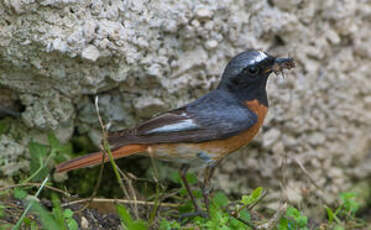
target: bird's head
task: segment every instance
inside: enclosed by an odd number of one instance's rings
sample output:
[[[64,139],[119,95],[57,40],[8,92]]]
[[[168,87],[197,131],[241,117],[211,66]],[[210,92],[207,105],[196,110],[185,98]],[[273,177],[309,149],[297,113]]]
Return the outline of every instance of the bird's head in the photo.
[[[255,50],[248,50],[241,53],[236,56],[229,62],[224,71],[222,78],[221,84],[233,85],[241,87],[253,84],[258,84],[266,81],[268,76],[273,72],[277,73],[282,71],[284,69],[290,69],[295,66],[294,62],[292,58],[280,58],[272,56],[266,52]]]
[[[220,89],[224,89],[243,96],[250,97],[260,94],[265,93],[265,88],[268,77],[272,72],[281,72],[285,69],[292,69],[295,65],[293,58],[283,58],[275,57],[265,52],[257,50],[252,50],[250,49],[235,56],[227,65],[222,76],[222,79],[218,87]]]

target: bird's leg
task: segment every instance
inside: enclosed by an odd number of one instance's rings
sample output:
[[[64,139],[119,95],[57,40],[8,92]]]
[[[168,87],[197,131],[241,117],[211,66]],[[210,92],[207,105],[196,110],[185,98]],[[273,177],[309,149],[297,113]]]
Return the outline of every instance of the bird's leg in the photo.
[[[209,197],[208,197],[210,193],[211,189],[210,185],[209,187],[210,180],[215,170],[215,164],[213,164],[207,166],[204,171],[204,180],[203,184],[201,188],[202,190],[202,194],[204,199],[204,203],[208,213],[209,213]]]
[[[180,175],[186,189],[188,194],[190,197],[196,211],[196,212],[201,210],[197,204],[193,194],[191,190],[188,182],[186,178],[186,174],[189,168],[189,165],[183,164],[181,167],[180,171]]]
[[[195,209],[195,212],[188,213],[184,213],[180,216],[180,220],[182,220],[184,218],[198,216],[207,217],[207,213],[203,212],[200,208],[196,202],[196,201],[195,197],[194,197],[187,180],[186,177],[186,172],[188,171],[189,167],[189,165],[183,164],[181,167],[180,171],[180,175],[186,189],[190,197],[192,202]]]

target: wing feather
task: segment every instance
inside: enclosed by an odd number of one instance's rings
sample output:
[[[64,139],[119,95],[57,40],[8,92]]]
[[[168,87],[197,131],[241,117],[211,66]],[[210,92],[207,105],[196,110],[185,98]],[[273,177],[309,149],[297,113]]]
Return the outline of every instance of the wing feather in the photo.
[[[142,144],[163,143],[186,142],[195,142],[193,143],[226,138],[237,134],[248,129],[257,122],[257,115],[251,111],[245,106],[241,105],[233,96],[219,90],[215,90],[194,102],[183,107],[160,115],[143,123],[134,129],[126,130],[121,132],[111,133],[108,139],[113,148],[129,144]]]

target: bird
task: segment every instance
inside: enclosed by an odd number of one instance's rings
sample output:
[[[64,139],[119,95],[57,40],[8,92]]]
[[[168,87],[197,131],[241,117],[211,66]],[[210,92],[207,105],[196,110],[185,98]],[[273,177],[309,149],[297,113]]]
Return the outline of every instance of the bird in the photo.
[[[200,208],[194,198],[185,177],[186,173],[190,167],[204,168],[204,188],[207,186],[217,164],[227,155],[234,152],[250,143],[261,127],[268,110],[268,100],[266,88],[268,78],[273,72],[277,74],[286,69],[295,68],[294,58],[275,57],[264,51],[255,49],[248,49],[234,56],[225,68],[218,86],[213,90],[192,102],[181,107],[158,115],[132,128],[109,133],[107,139],[112,150],[113,159],[117,159],[137,154],[144,155],[167,161],[175,162],[180,164],[180,173],[181,177],[195,208],[196,212],[200,212]],[[56,166],[56,172],[63,172],[100,164],[103,158],[102,152],[96,152],[61,163]],[[207,191],[204,196],[207,208],[208,204],[206,199]],[[105,156],[104,162],[109,160],[108,156]]]

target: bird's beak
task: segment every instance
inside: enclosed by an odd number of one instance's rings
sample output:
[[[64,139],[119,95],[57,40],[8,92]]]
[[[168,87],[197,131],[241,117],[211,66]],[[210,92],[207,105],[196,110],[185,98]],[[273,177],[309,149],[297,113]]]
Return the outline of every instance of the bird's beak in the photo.
[[[287,58],[275,58],[273,65],[269,67],[265,70],[265,74],[266,73],[273,71],[272,72],[278,73],[283,71],[283,69],[291,69],[295,67],[294,59],[289,57]]]

